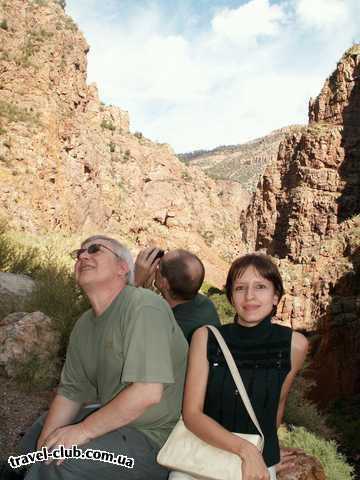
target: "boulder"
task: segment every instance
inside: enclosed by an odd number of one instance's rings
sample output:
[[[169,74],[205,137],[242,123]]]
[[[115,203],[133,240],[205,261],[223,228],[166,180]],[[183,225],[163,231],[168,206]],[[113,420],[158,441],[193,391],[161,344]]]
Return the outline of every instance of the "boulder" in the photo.
[[[295,465],[294,469],[290,472],[282,472],[277,474],[277,480],[326,480],[325,472],[320,462],[314,457],[310,456],[306,454],[301,454],[296,456],[293,462]]]
[[[0,321],[0,370],[9,377],[16,376],[19,365],[22,365],[36,358],[45,362],[55,357],[58,353],[60,345],[60,334],[55,330],[51,319],[41,312],[38,311],[31,313],[18,312],[10,314]]]
[[[4,312],[15,311],[13,310],[19,311],[23,308],[26,300],[32,292],[35,286],[35,282],[29,277],[25,275],[4,272],[0,272],[0,314]]]

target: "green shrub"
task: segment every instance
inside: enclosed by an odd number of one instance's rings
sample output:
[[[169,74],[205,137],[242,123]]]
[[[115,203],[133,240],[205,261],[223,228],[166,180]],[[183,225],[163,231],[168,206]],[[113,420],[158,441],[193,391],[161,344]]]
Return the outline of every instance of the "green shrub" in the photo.
[[[39,51],[39,46],[34,43],[32,39],[31,34],[28,39],[26,41],[21,51],[21,56],[17,57],[17,61],[16,61],[18,65],[22,65],[27,67],[31,65],[30,59],[35,53]]]
[[[130,160],[131,154],[130,150],[128,149],[124,152],[123,157],[124,162],[126,162]]]
[[[39,118],[37,114],[30,112],[25,109],[21,108],[14,104],[1,100],[0,101],[0,116],[5,118],[11,122],[22,122],[39,124]]]
[[[191,181],[192,179],[191,175],[186,171],[183,171],[181,174],[182,179],[185,181]]]
[[[60,357],[64,357],[67,346],[69,335],[76,320],[89,306],[88,300],[82,293],[75,283],[73,272],[69,262],[67,262],[63,255],[57,253],[59,249],[59,244],[34,247],[17,240],[8,233],[6,220],[0,218],[0,271],[30,275],[36,281],[36,286],[25,305],[25,311],[41,311],[52,319],[55,327],[61,336],[61,346]],[[16,311],[16,304],[10,311],[0,313],[7,314]]]
[[[57,259],[52,259],[37,272],[35,278],[36,282],[36,286],[26,306],[28,311],[34,311],[39,310],[53,319],[56,328],[59,332],[61,336],[61,347],[60,356],[64,357],[65,355],[69,336],[75,322],[84,311],[90,307],[87,299],[76,285],[73,274],[68,267],[64,265]]]
[[[78,29],[77,25],[71,17],[67,16],[66,16],[64,24],[65,28],[74,32],[76,32]]]
[[[29,37],[31,41],[36,42],[42,42],[47,39],[48,39],[54,36],[53,32],[50,32],[42,28],[41,28],[38,30],[30,32]]]
[[[115,131],[116,129],[116,128],[111,120],[102,119],[101,126],[103,129],[107,129],[111,131]]]
[[[215,234],[213,231],[209,230],[201,230],[199,233],[203,238],[207,246],[212,246],[215,239]],[[184,179],[184,177],[184,173],[187,174],[187,173],[188,172],[183,172],[182,176]],[[190,177],[185,177],[186,178],[192,178]]]
[[[10,55],[8,51],[4,51],[1,53],[0,60],[5,61],[10,61]]]
[[[48,1],[46,0],[33,0],[33,3],[38,6],[46,6],[48,3]]]
[[[66,5],[66,0],[56,0],[56,4],[57,2],[65,11]]]
[[[355,457],[358,453],[357,451],[360,444],[360,420],[359,416],[360,406],[360,395],[355,395],[348,398],[340,398],[336,400],[329,406],[328,413],[329,422],[330,426],[336,429],[341,438],[341,444],[345,447],[347,452]]]
[[[211,299],[215,305],[220,318],[222,324],[232,323],[234,320],[235,311],[231,304],[228,301],[225,294],[215,294],[210,296]]]
[[[353,469],[346,461],[345,457],[338,451],[336,442],[331,440],[325,440],[308,431],[302,427],[295,427],[291,430],[286,432],[284,428],[279,430],[279,436],[280,442],[283,447],[294,448],[301,448],[308,454],[317,458],[321,463],[324,469],[327,480],[350,480],[355,479]]]
[[[295,380],[292,386],[287,400],[284,418],[285,423],[289,425],[300,426],[317,435],[326,439],[334,438],[334,433],[327,423],[327,417],[319,411],[315,404],[307,399],[307,396],[313,385],[313,382],[307,380],[300,374]]]
[[[0,23],[0,29],[6,30],[7,32],[8,28],[8,24],[6,19],[3,19]]]
[[[210,298],[213,302],[216,308],[220,318],[222,324],[232,323],[234,319],[235,311],[231,304],[228,301],[224,291],[218,289],[214,287],[210,284],[206,282],[204,282],[201,288],[201,291]]]
[[[0,233],[0,271],[7,272],[29,275],[34,275],[35,273],[40,267],[39,250],[35,247],[25,247],[14,241],[4,233]]]
[[[39,267],[39,258],[36,248],[25,248],[20,244],[12,240],[7,234],[7,221],[4,219],[0,219],[0,271],[21,274],[34,274]],[[18,310],[18,302],[14,300],[13,304],[9,301],[5,302],[0,310],[0,318],[3,318],[7,315]]]

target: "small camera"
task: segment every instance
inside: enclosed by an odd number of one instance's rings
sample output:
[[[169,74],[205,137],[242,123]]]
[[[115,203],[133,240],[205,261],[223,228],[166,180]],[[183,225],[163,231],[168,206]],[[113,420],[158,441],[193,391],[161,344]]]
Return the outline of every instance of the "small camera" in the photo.
[[[155,257],[152,262],[153,263],[158,259],[163,257],[165,253],[165,251],[161,249],[159,249]],[[148,258],[152,255],[153,251],[154,253],[155,248],[153,249],[152,249],[148,255],[147,259]]]
[[[163,257],[165,253],[164,250],[159,250],[156,255],[152,263],[154,263],[156,259],[161,258]]]

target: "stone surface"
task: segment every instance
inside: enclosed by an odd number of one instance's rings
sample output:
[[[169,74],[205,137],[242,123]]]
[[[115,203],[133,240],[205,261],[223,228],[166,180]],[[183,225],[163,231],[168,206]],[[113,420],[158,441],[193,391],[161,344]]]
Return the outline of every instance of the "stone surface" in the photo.
[[[30,277],[24,275],[14,274],[6,272],[0,272],[0,313],[18,310],[22,310],[24,303],[34,289],[35,283]]]
[[[47,359],[55,357],[58,353],[60,344],[60,337],[59,333],[55,331],[51,320],[47,316],[40,312],[26,313],[17,312],[9,315],[0,321],[0,370],[10,378],[16,375],[18,366],[25,364],[36,357],[45,362]]]

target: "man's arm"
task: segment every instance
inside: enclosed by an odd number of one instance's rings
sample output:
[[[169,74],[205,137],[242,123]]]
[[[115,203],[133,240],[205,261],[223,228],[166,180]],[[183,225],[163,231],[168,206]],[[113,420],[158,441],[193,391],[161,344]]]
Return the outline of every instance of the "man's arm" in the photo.
[[[74,425],[65,426],[54,431],[48,437],[45,443],[48,449],[56,445],[64,445],[66,449],[72,445],[81,445],[91,440],[130,423],[143,414],[149,407],[160,402],[163,390],[163,385],[159,383],[133,383],[120,392],[114,399],[79,423]]]
[[[41,449],[42,446],[44,446],[46,440],[53,432],[59,428],[70,424],[80,409],[81,403],[76,402],[68,399],[58,394],[55,397],[51,404],[41,433],[38,440],[37,445],[37,449]]]
[[[96,412],[85,419],[82,423],[85,430],[88,434],[90,438],[96,438],[108,432],[126,425],[137,419],[150,407],[160,402],[163,391],[163,385],[160,383],[133,383],[119,393],[112,401]]]

